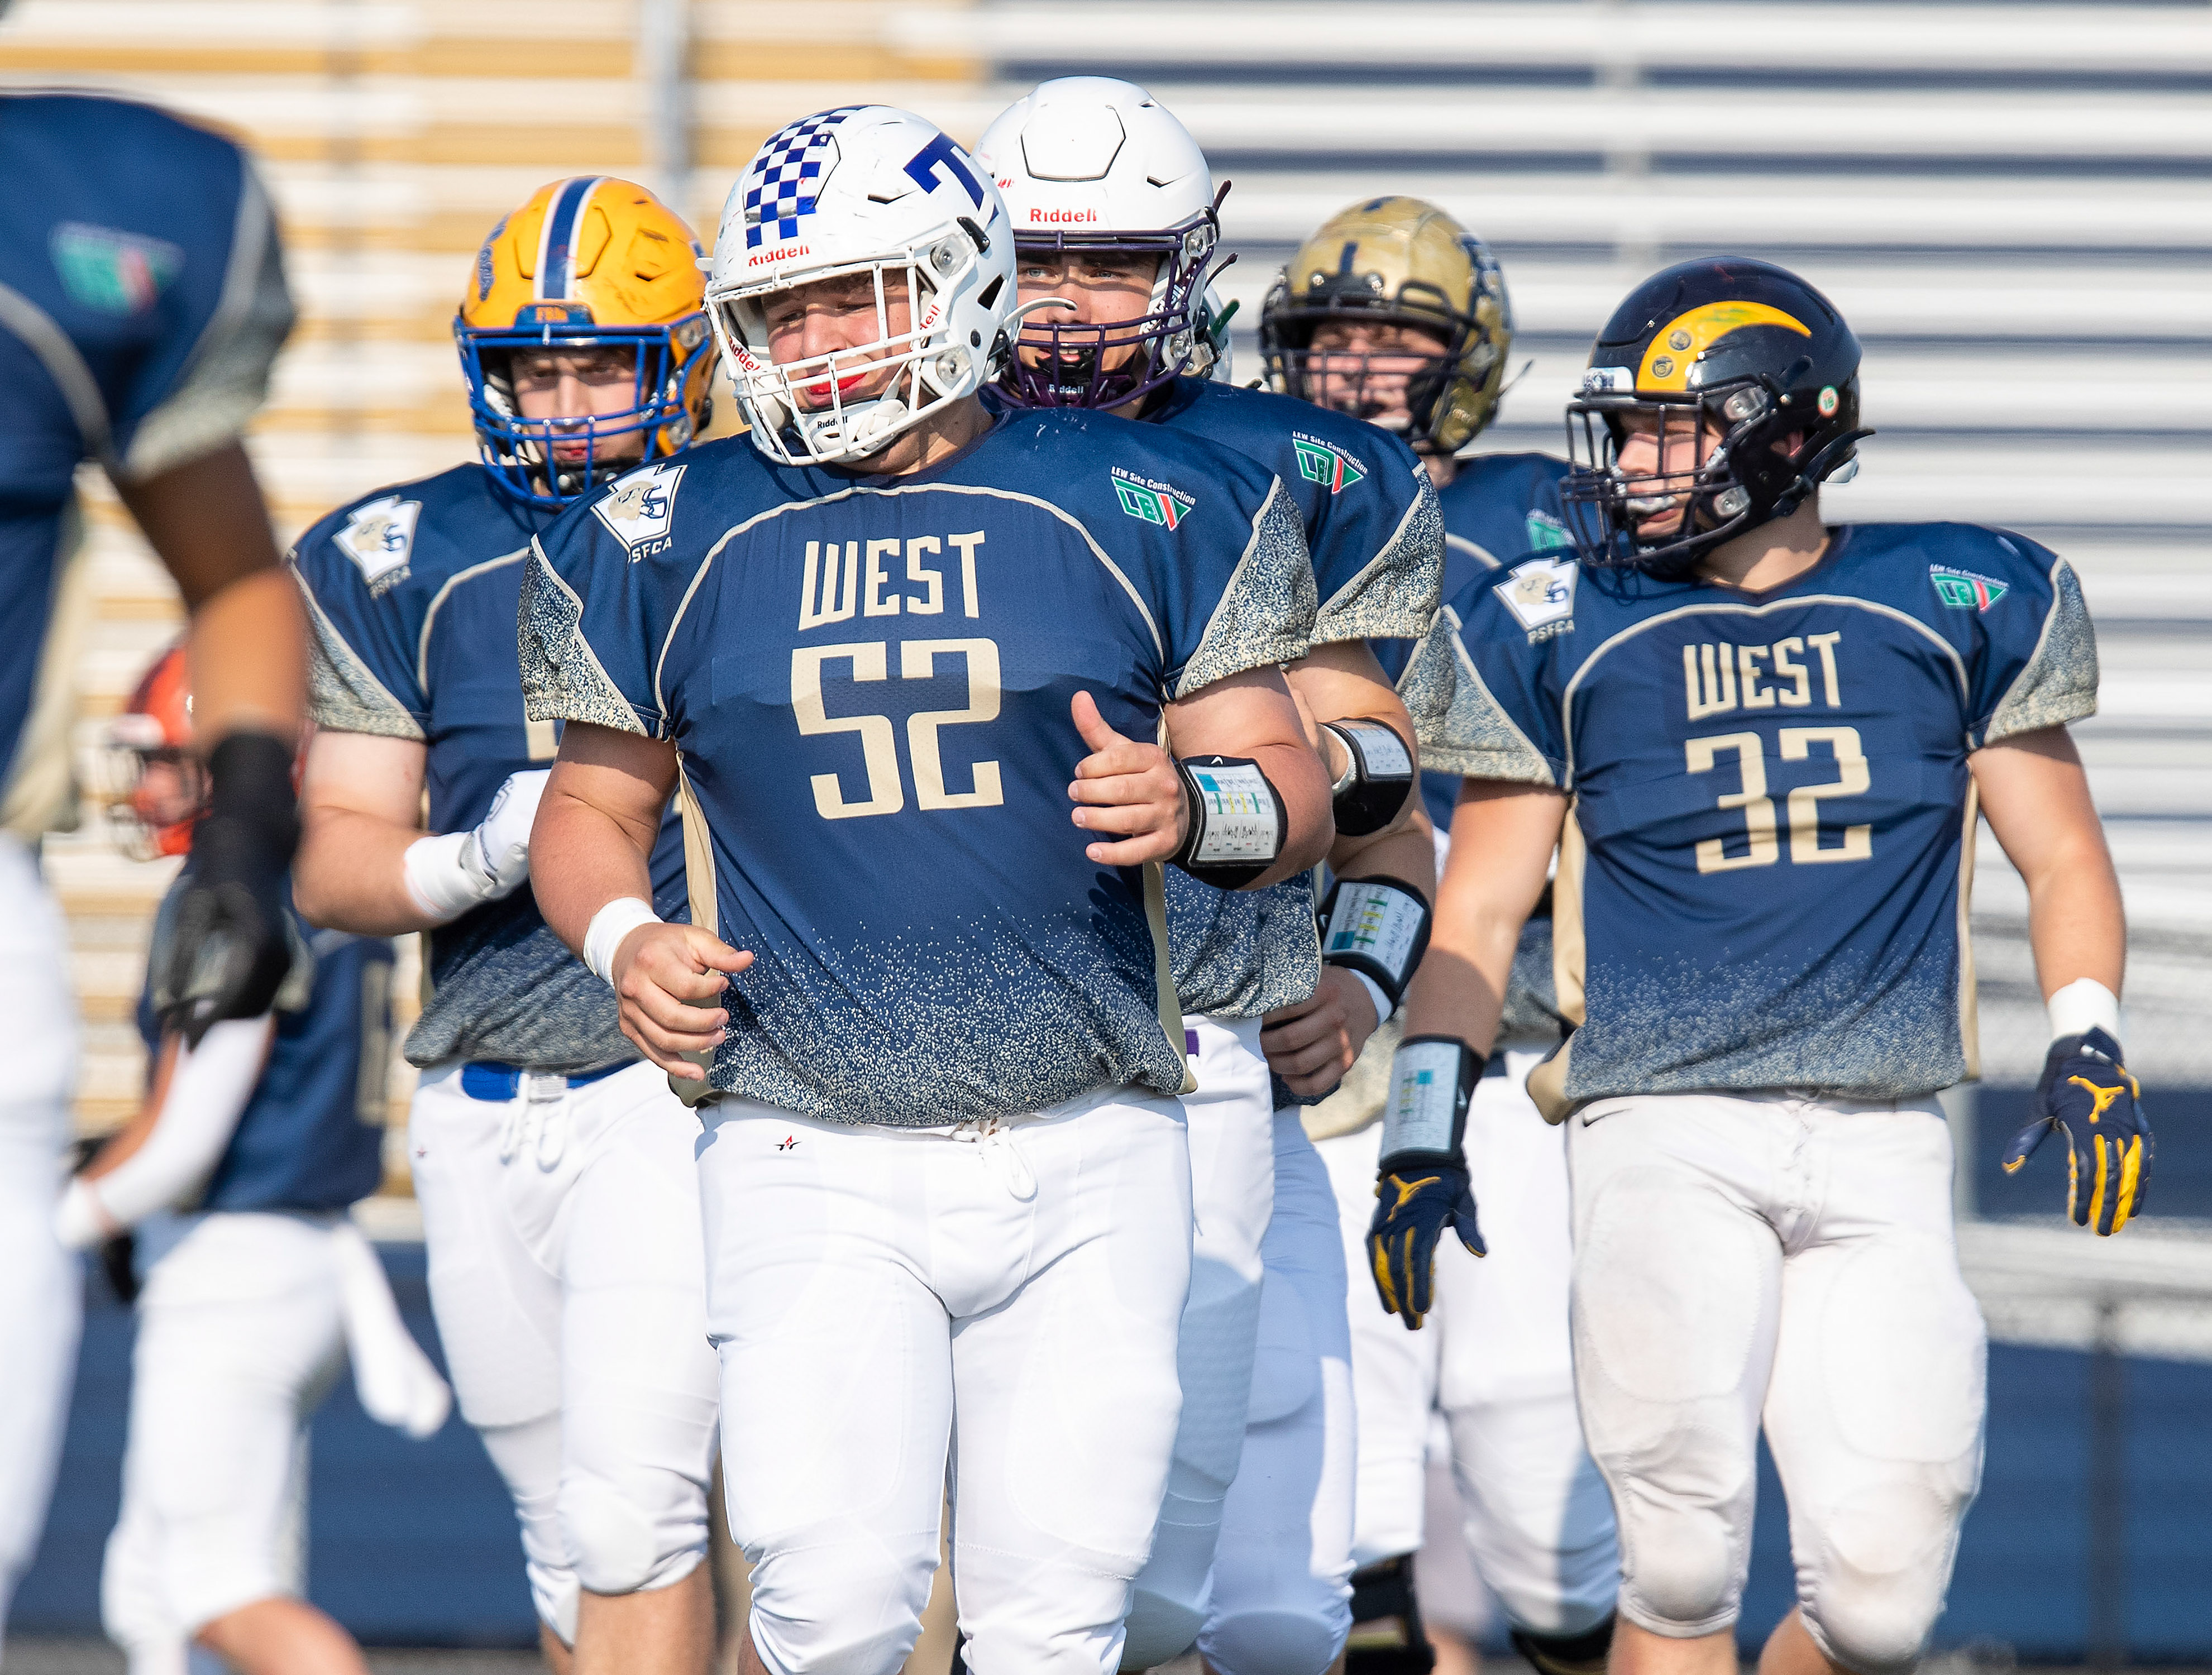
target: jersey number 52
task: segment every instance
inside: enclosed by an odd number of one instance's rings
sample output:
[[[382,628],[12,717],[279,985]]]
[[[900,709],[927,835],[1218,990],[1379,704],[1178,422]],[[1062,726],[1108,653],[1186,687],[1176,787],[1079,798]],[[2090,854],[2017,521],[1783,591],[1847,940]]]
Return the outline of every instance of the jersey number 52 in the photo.
[[[890,665],[888,642],[878,641],[797,647],[792,652],[791,701],[799,731],[805,737],[852,732],[860,737],[866,783],[866,798],[848,801],[838,773],[812,774],[810,784],[820,817],[836,820],[897,813],[906,805],[894,725],[888,714],[830,716],[822,692],[824,664],[849,661],[855,683],[886,681]],[[972,762],[968,768],[972,790],[947,791],[939,732],[945,726],[988,722],[1000,713],[1001,683],[999,647],[988,638],[908,640],[898,646],[901,679],[933,679],[939,655],[963,658],[969,689],[963,707],[915,713],[905,725],[917,807],[924,810],[1000,806],[1004,803],[1000,762],[994,760]]]

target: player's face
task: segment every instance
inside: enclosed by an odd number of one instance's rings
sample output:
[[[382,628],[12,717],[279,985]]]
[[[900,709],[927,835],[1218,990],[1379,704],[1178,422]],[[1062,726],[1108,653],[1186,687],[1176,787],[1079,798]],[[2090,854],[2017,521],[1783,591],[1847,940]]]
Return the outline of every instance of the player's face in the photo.
[[[1313,331],[1307,365],[1309,397],[1318,404],[1352,415],[1387,429],[1404,431],[1410,424],[1409,387],[1412,380],[1431,368],[1449,347],[1438,333],[1405,323],[1339,319],[1324,321]]]
[[[871,399],[881,394],[898,373],[896,366],[868,367],[882,343],[902,337],[911,331],[911,311],[905,274],[886,270],[883,275],[884,305],[879,315],[873,276],[865,271],[799,285],[771,294],[762,304],[771,360],[780,367],[831,355],[842,356],[855,370],[845,372],[836,361],[823,365],[819,376],[795,386],[800,404],[813,410],[828,408],[836,398],[849,402]]]
[[[634,350],[625,347],[567,348],[550,347],[515,351],[509,367],[516,407],[525,420],[553,422],[552,454],[556,465],[575,467],[594,458],[603,464],[643,458],[647,433],[634,428],[596,434],[595,420],[633,410],[639,404]]]
[[[1711,422],[1700,424],[1698,414],[1691,410],[1633,410],[1623,416],[1614,468],[1620,477],[1641,482],[1649,491],[1626,501],[1639,537],[1649,540],[1676,533],[1680,528],[1695,475],[1722,441],[1722,431]]]
[[[1023,257],[1017,268],[1019,301],[1028,303],[1045,299],[1064,299],[1064,306],[1039,309],[1024,319],[1040,326],[1061,325],[1113,326],[1141,319],[1151,313],[1151,299],[1162,258],[1145,253],[1074,251],[1061,256]],[[1100,349],[1103,372],[1117,371],[1142,347],[1134,341],[1105,343]],[[1024,365],[1036,367],[1054,351],[1049,337],[1041,333],[1036,340],[1025,340],[1018,350]],[[1057,353],[1072,371],[1092,351],[1088,343],[1082,347],[1062,345]]]

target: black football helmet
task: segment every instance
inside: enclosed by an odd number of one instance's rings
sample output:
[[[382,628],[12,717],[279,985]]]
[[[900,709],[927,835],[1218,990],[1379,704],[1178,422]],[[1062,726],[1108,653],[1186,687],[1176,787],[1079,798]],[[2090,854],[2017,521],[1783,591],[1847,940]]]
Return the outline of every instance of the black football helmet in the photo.
[[[1858,426],[1860,344],[1835,307],[1811,285],[1780,267],[1746,258],[1696,259],[1668,268],[1636,288],[1598,335],[1578,397],[1566,409],[1571,472],[1559,486],[1582,561],[1680,573],[1705,551],[1764,523],[1788,515],[1823,481],[1844,481],[1856,473],[1855,443],[1873,433]],[[1660,439],[1656,470],[1630,477],[1618,465],[1632,420],[1639,417]],[[1719,441],[1701,462],[1699,439],[1711,432]]]

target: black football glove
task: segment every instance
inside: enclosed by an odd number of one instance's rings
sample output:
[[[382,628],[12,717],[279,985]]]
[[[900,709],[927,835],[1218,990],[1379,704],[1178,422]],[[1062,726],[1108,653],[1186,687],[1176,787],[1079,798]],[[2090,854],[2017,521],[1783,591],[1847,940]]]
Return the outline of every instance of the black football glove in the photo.
[[[194,831],[188,886],[178,901],[168,964],[159,986],[170,997],[163,1021],[196,1047],[215,1022],[257,1017],[269,1011],[292,961],[284,912],[284,877],[298,844],[300,826],[292,775],[295,752],[289,745],[264,734],[234,733],[223,738],[210,756],[210,804]]]
[[[1433,1271],[1435,1253],[1447,1229],[1455,1232],[1466,1247],[1478,1257],[1487,1253],[1479,1229],[1469,1174],[1458,1158],[1432,1154],[1407,1154],[1389,1159],[1379,1173],[1376,1193],[1378,1201],[1368,1235],[1369,1255],[1384,1312],[1400,1315],[1409,1330],[1419,1330],[1433,1304]]]
[[[2017,1173],[2054,1128],[2064,1132],[2069,1144],[2069,1214],[2075,1223],[2108,1237],[2141,1211],[2154,1151],[2154,1138],[2139,1102],[2139,1083],[2124,1066],[2120,1045],[2102,1029],[2093,1028],[2084,1035],[2063,1037],[2051,1045],[2034,1100],[2035,1117],[2011,1140],[2002,1162],[2006,1174]]]

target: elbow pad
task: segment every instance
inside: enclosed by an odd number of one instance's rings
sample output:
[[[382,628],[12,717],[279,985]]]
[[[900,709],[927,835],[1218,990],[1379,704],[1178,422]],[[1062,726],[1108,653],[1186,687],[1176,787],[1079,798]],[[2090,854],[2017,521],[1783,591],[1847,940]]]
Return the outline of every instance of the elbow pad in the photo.
[[[1320,909],[1322,961],[1369,978],[1382,990],[1395,1012],[1425,950],[1431,925],[1431,909],[1413,887],[1394,878],[1379,877],[1354,880],[1337,879],[1331,888]]]
[[[1176,759],[1188,820],[1185,840],[1171,860],[1192,877],[1220,889],[1240,889],[1265,873],[1281,856],[1287,834],[1287,814],[1279,792],[1254,760],[1215,756]]]
[[[1385,1106],[1380,1163],[1385,1173],[1403,1160],[1428,1160],[1461,1168],[1466,1115],[1486,1060],[1455,1036],[1410,1036],[1401,1043],[1393,1057],[1389,1095]]]
[[[1416,778],[1413,753],[1391,726],[1367,719],[1347,719],[1321,724],[1322,729],[1334,737],[1346,751],[1349,764],[1332,788],[1335,828],[1340,835],[1362,836],[1383,829],[1401,813]]]

